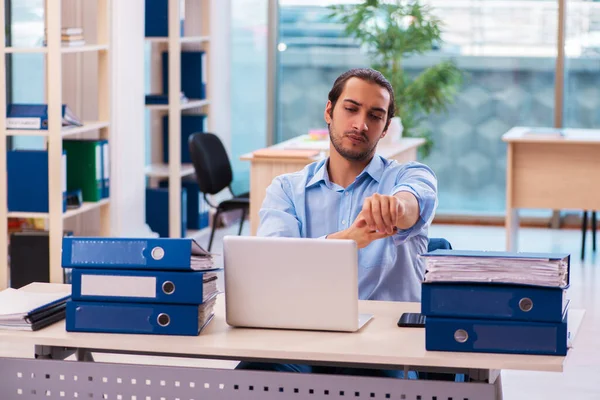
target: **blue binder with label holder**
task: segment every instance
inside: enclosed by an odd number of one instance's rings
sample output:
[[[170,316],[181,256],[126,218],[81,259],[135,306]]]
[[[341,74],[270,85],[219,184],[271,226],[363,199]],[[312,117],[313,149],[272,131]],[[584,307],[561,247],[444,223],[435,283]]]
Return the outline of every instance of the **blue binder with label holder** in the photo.
[[[548,322],[561,322],[567,302],[567,289],[537,286],[485,283],[429,282],[424,282],[422,286],[421,313],[428,317],[449,317],[483,319],[497,319]]]
[[[48,104],[9,104],[7,107],[7,117],[6,124],[8,129],[39,130],[48,130]],[[67,105],[62,105],[62,126],[82,126],[82,123],[68,107]]]
[[[197,336],[214,316],[213,308],[215,297],[201,305],[147,304],[142,303],[92,302],[68,301],[66,309],[66,331],[71,332],[83,332],[106,333],[174,335],[191,336]]]
[[[145,37],[168,37],[169,5],[169,0],[145,0]],[[184,31],[185,0],[180,0],[180,33],[183,37]]]
[[[190,272],[168,271],[85,269],[74,268],[72,272],[72,299],[76,301],[127,302],[174,304],[188,304],[199,305],[213,297],[217,292],[217,270]]]
[[[13,150],[7,152],[7,199],[9,212],[30,212],[49,213],[48,151],[43,150]],[[62,181],[61,183],[63,195],[62,209],[64,213],[67,209],[66,166],[66,152],[63,151],[62,172]]]
[[[194,240],[190,238],[117,238],[95,237],[64,237],[62,244],[62,268],[120,269],[127,270],[133,269],[152,270],[178,270],[185,271],[214,269],[212,255],[206,251]]]
[[[558,323],[544,322],[519,321],[492,319],[443,318],[433,317],[426,317],[425,328],[425,339],[426,351],[472,352],[520,354],[563,356],[567,354],[569,337],[567,324],[568,310],[568,305],[563,315],[562,321]]]
[[[168,188],[158,187],[146,187],[146,199],[145,220],[149,227],[161,237],[167,238],[170,237],[169,202],[169,192]],[[180,237],[186,237],[187,219],[188,213],[184,211],[188,209],[188,195],[186,187],[182,185],[181,192],[181,214]]]
[[[190,136],[196,133],[204,133],[208,132],[208,124],[207,115],[203,114],[187,114],[181,115],[181,163],[192,163],[189,146],[189,140]],[[169,129],[169,122],[168,115],[163,117],[163,163],[169,163],[169,141],[168,137]]]
[[[206,99],[207,71],[206,62],[206,53],[203,51],[181,51],[181,90],[189,100],[201,100]],[[169,73],[168,52],[162,52],[162,65],[163,91],[166,95],[169,91],[169,86],[168,79]]]
[[[206,202],[201,192],[198,184],[196,180],[187,178],[182,178],[181,182],[182,188],[185,188],[186,194],[186,201],[187,207],[185,215],[186,225],[187,229],[198,230],[209,226],[209,211],[210,207]],[[163,180],[159,182],[159,188],[168,189],[168,180]]]

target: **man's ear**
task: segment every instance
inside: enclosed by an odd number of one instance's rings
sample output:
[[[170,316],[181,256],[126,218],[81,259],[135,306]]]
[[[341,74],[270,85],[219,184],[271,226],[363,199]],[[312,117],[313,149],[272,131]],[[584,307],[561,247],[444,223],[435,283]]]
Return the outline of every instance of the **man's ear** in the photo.
[[[384,130],[381,135],[380,138],[381,139],[385,137],[387,133],[391,120],[392,119],[388,120],[384,129]]]
[[[332,118],[331,116],[333,108],[331,101],[328,100],[324,113],[324,118],[327,125],[329,125],[331,122]]]

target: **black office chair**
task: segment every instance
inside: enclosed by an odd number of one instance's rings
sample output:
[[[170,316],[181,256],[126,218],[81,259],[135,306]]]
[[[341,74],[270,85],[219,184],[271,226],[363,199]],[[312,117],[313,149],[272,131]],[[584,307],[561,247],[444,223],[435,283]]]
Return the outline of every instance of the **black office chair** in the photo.
[[[189,142],[190,155],[194,168],[197,182],[206,202],[216,211],[213,221],[211,233],[208,248],[209,252],[211,249],[215,231],[220,213],[235,210],[242,209],[242,217],[240,222],[238,235],[241,234],[244,221],[249,209],[249,193],[235,195],[231,188],[231,183],[233,179],[233,174],[229,158],[225,149],[220,139],[215,135],[211,133],[196,133],[189,136]],[[227,187],[233,197],[216,205],[210,202],[207,198],[207,194],[214,195],[220,192]]]
[[[585,251],[586,237],[587,229],[588,211],[584,210],[582,220],[582,241],[581,256],[581,260],[584,260]],[[591,211],[591,219],[592,241],[592,249],[594,253],[596,250],[596,241],[597,219],[597,215],[596,211]]]

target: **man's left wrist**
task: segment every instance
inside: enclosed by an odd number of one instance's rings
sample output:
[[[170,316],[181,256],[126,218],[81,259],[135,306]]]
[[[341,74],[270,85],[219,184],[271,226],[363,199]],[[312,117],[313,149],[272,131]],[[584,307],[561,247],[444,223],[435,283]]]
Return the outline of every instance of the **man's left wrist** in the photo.
[[[405,209],[406,211],[406,204],[405,200],[398,197],[394,196],[397,200],[398,204],[397,208],[399,216],[396,219],[395,227],[398,229],[402,229],[400,227],[404,225],[403,223],[406,216]]]

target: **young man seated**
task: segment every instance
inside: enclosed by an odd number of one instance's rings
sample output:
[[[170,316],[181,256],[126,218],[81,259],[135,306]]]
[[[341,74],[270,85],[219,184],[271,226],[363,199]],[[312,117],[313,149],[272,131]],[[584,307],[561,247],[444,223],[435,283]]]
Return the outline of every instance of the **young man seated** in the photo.
[[[376,155],[378,141],[385,136],[395,109],[395,102],[392,86],[379,72],[371,69],[351,69],[337,78],[329,94],[324,114],[330,137],[330,156],[326,159],[310,164],[300,171],[276,177],[268,188],[260,212],[260,223],[257,235],[355,240],[359,249],[359,299],[420,302],[421,284],[425,270],[419,255],[427,251],[429,227],[437,206],[437,180],[432,170],[419,162],[400,163]],[[402,376],[402,371],[389,371],[321,368],[304,365],[286,365],[242,362],[237,368],[307,372],[337,372],[363,375]]]

